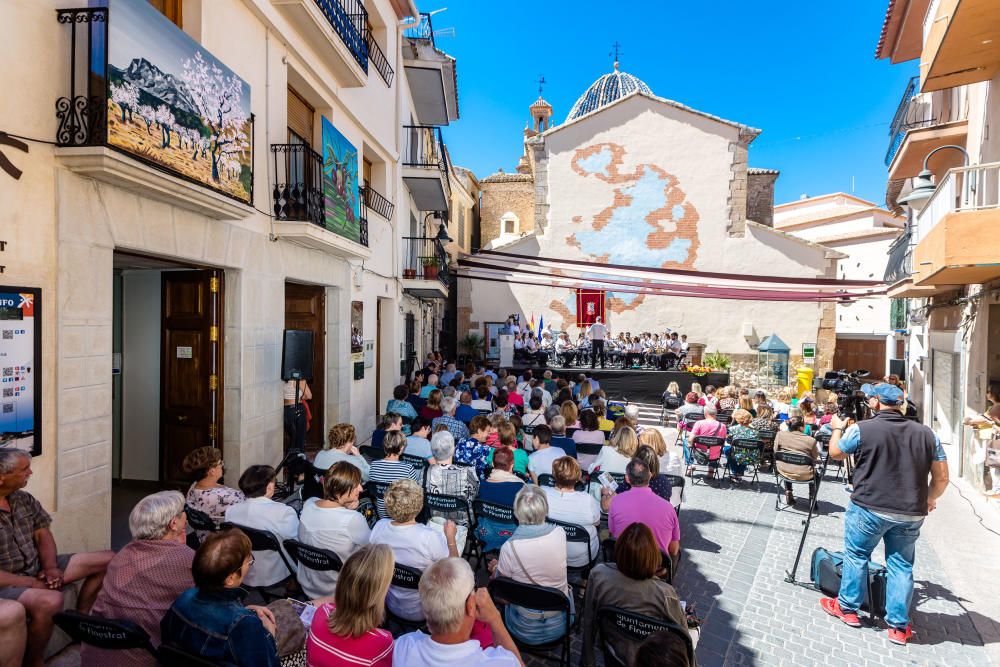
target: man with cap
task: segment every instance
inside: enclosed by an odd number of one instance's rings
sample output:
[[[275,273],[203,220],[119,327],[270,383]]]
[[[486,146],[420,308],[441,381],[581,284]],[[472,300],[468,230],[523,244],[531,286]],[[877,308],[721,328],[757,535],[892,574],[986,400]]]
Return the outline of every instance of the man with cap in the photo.
[[[867,586],[867,564],[879,541],[884,541],[888,579],[885,617],[890,642],[905,645],[912,635],[909,613],[913,590],[913,568],[916,542],[925,517],[935,506],[948,484],[948,468],[945,453],[938,438],[931,429],[904,417],[905,400],[902,390],[894,385],[883,383],[861,387],[875,416],[856,424],[839,416],[833,416],[829,455],[837,461],[853,454],[855,465],[852,493],[845,516],[845,545],[841,587],[837,598],[822,598],[820,603],[823,610],[853,627],[861,627],[857,612],[865,601]]]

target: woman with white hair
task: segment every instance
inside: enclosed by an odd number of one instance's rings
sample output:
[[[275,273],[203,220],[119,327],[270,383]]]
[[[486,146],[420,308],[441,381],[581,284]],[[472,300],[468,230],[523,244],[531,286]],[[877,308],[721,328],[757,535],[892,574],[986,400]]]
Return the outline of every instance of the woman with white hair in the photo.
[[[94,615],[130,621],[147,632],[154,647],[160,644],[160,622],[177,598],[194,584],[191,569],[195,552],[185,544],[186,521],[184,496],[179,491],[162,491],[145,497],[136,504],[129,516],[129,525],[133,540],[118,552],[109,564],[104,582],[91,611]],[[85,643],[81,650],[81,664],[86,665],[110,664],[134,666],[154,666],[158,662],[149,652],[137,649],[107,651]]]
[[[499,561],[489,562],[494,575],[504,576],[522,583],[553,588],[564,592],[569,599],[572,618],[573,600],[567,578],[566,567],[567,563],[566,536],[562,528],[546,522],[549,508],[545,492],[537,486],[527,485],[515,496],[514,513],[519,523],[518,527],[500,549]],[[535,610],[508,604],[505,609],[505,622],[512,635],[529,644],[541,644],[558,639],[566,629],[564,612]]]
[[[433,434],[431,441],[431,451],[436,463],[428,468],[425,481],[425,488],[428,493],[460,497],[466,500],[471,507],[473,499],[478,495],[479,479],[474,466],[462,466],[454,463],[455,442],[453,436],[447,430]],[[447,520],[453,520],[458,527],[457,540],[459,553],[463,552],[468,529],[468,516],[464,511],[442,512],[432,511],[430,525],[442,531]]]

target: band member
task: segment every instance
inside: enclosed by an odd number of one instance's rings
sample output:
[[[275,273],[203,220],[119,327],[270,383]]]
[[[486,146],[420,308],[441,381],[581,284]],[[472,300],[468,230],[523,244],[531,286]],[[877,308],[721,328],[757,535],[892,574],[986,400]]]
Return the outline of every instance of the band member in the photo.
[[[576,357],[576,353],[575,346],[570,342],[566,332],[561,332],[555,343],[555,352],[560,363],[565,366],[571,365]]]

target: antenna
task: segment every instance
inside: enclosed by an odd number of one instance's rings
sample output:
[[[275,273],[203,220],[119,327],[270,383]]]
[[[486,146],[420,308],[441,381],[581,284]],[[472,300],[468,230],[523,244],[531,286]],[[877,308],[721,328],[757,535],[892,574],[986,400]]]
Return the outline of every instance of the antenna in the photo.
[[[539,79],[538,80],[539,87],[538,88],[539,94],[539,98],[541,98],[542,97],[543,89],[544,84],[547,83],[545,78],[544,75],[540,75]]]
[[[447,6],[427,13],[430,16],[443,12],[447,10]]]

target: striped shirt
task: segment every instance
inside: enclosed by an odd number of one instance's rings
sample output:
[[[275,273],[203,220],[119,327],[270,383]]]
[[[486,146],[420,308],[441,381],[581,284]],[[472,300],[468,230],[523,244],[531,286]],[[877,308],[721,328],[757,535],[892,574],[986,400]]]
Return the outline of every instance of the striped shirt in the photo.
[[[307,642],[307,667],[341,667],[348,666],[369,667],[391,667],[394,644],[392,636],[388,631],[379,628],[375,628],[356,638],[335,635],[329,630],[328,619],[336,607],[332,602],[319,607],[316,611],[310,627]]]
[[[409,463],[383,459],[374,461],[371,465],[369,476],[370,481],[389,484],[400,479],[410,479],[415,481],[418,485],[422,485],[422,472],[417,470]],[[376,506],[380,519],[387,516],[383,499],[379,497],[376,501]]]

